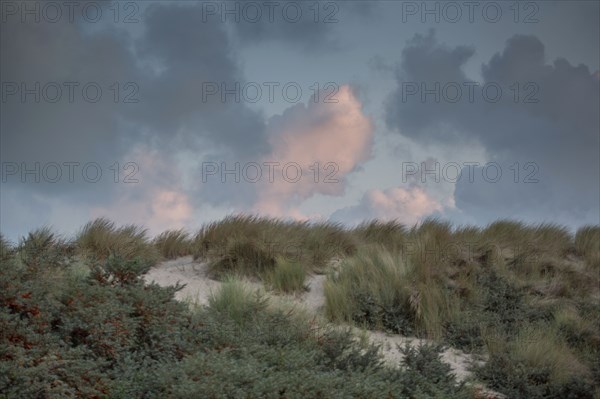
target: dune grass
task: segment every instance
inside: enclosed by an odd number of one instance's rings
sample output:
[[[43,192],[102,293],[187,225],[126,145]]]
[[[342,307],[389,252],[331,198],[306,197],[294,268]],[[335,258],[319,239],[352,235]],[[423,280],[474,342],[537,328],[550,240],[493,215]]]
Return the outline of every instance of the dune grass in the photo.
[[[25,265],[29,270],[38,268],[44,265],[57,265],[62,264],[76,251],[73,243],[53,232],[50,227],[43,227],[30,232],[27,236],[20,239],[16,247],[11,250],[17,254],[19,261]]]
[[[587,398],[600,393],[598,384],[600,364],[593,356],[600,354],[600,320],[590,312],[598,307],[600,278],[595,267],[599,230],[595,227],[581,228],[574,237],[565,227],[552,224],[527,225],[521,222],[497,221],[482,229],[465,226],[453,229],[449,224],[433,218],[402,232],[400,247],[385,241],[379,247],[360,245],[358,253],[343,260],[339,273],[331,275],[325,285],[326,314],[331,320],[349,322],[380,329],[425,337],[470,351],[487,353],[492,357],[489,366],[476,370],[477,376],[492,387],[513,397],[567,397],[571,393]],[[368,234],[377,237],[377,230]],[[363,225],[360,235],[367,230]]]
[[[513,337],[508,339],[487,340],[487,347],[489,354],[489,359],[487,363],[477,369],[477,373],[480,378],[484,379],[490,388],[499,390],[512,398],[518,399],[533,398],[596,398],[600,392],[598,386],[594,387],[594,380],[589,367],[577,355],[575,351],[564,339],[553,325],[544,324],[540,325],[526,325]]]
[[[4,259],[4,258],[8,257],[13,249],[11,244],[0,232],[0,259]]]
[[[326,313],[331,319],[352,322],[407,335],[416,335],[440,338],[442,334],[441,328],[445,317],[452,317],[455,311],[455,305],[445,294],[440,286],[434,284],[427,273],[421,273],[414,264],[403,259],[400,255],[376,246],[363,249],[356,255],[343,262],[338,276],[325,282]]]
[[[225,246],[219,249],[219,254],[211,253],[208,270],[209,274],[215,278],[223,278],[232,275],[236,275],[259,278],[274,269],[276,262],[275,255],[272,249],[265,243],[244,237],[237,237],[226,241]]]
[[[393,252],[401,250],[403,248],[408,231],[406,227],[396,221],[386,221],[373,220],[361,223],[351,231],[357,242],[362,245],[380,245],[388,250]]]
[[[242,282],[230,276],[216,292],[211,293],[208,303],[210,307],[219,312],[226,315],[232,320],[241,326],[249,321],[249,319],[257,310],[262,309],[266,306],[266,299],[258,292],[253,292]]]
[[[287,221],[249,216],[230,216],[219,222],[214,222],[202,227],[192,241],[194,259],[206,259],[211,263],[210,270],[216,276],[229,274],[233,272],[259,277],[275,268],[277,256],[302,265],[307,272],[322,272],[333,257],[350,255],[355,249],[355,243],[352,237],[339,225],[331,223],[315,223]]]
[[[132,260],[138,258],[151,265],[155,264],[160,260],[161,256],[158,249],[149,241],[147,234],[147,230],[135,225],[128,225],[121,227],[116,227],[115,223],[105,218],[100,218],[86,224],[78,234],[76,238],[76,243],[80,251],[84,256],[93,258],[104,261],[112,255],[128,260]]]
[[[190,255],[192,254],[191,239],[189,233],[182,229],[170,230],[163,232],[154,238],[152,242],[153,244],[164,258],[169,259],[173,259],[178,257]]]
[[[600,269],[600,226],[585,226],[578,229],[578,230],[575,236],[575,248],[578,254],[584,258],[589,268],[596,269],[596,270]]]
[[[396,327],[399,332],[412,333],[405,329],[403,324],[410,322],[416,310],[411,308],[410,270],[407,264],[398,257],[388,252],[383,252],[382,248],[371,248],[361,251],[351,258],[343,261],[340,272],[336,277],[328,279],[324,285],[327,316],[333,320],[363,322],[376,328]],[[386,309],[398,311],[397,320],[391,320],[396,323],[389,326]]]
[[[276,292],[283,293],[300,293],[307,290],[307,286],[305,284],[307,273],[306,269],[298,262],[289,260],[279,256],[276,260],[276,265],[273,270],[267,273],[263,278],[267,285],[269,287]]]
[[[282,294],[301,293],[306,289],[305,282],[309,273],[325,273],[325,314],[330,321],[428,338],[443,344],[487,355],[489,362],[474,369],[476,377],[488,386],[513,398],[600,398],[600,275],[600,226],[583,226],[574,235],[562,226],[551,224],[528,225],[519,221],[501,220],[484,227],[458,226],[436,219],[429,219],[409,228],[395,222],[369,221],[349,230],[338,224],[297,222],[248,216],[232,216],[204,226],[193,236],[182,230],[166,231],[150,241],[145,230],[133,225],[121,227],[106,219],[98,219],[85,225],[73,242],[65,240],[47,228],[35,230],[13,246],[0,236],[0,259],[4,262],[9,259],[16,273],[4,279],[8,290],[15,290],[10,281],[19,278],[44,280],[53,289],[44,290],[57,299],[69,285],[80,285],[91,279],[102,286],[117,290],[141,285],[140,276],[159,260],[192,254],[196,260],[207,260],[209,275],[225,281],[221,290],[210,297],[209,306],[222,322],[223,317],[234,323],[236,329],[257,329],[265,333],[261,314],[268,311],[261,295],[256,295],[235,278],[243,277],[262,280],[266,288]],[[14,295],[4,299],[16,304]],[[198,377],[191,368],[185,372]]]

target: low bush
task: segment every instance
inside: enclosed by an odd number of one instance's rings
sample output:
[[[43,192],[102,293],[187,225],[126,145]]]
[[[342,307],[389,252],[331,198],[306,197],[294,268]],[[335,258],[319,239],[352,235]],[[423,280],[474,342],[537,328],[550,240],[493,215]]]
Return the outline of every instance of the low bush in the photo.
[[[49,227],[44,227],[31,232],[25,237],[21,239],[16,249],[19,261],[23,263],[30,272],[40,268],[47,268],[64,264],[74,253],[74,249],[71,243],[53,233]]]
[[[498,221],[482,229],[464,227],[453,230],[449,224],[430,219],[406,231],[400,249],[388,250],[393,247],[388,243],[385,248],[361,246],[358,252],[341,263],[339,272],[330,275],[325,284],[326,314],[331,320],[357,323],[362,326],[410,335],[424,336],[470,352],[488,353],[492,361],[476,372],[477,377],[492,388],[511,397],[589,397],[600,392],[600,364],[600,336],[597,332],[600,320],[591,309],[597,310],[597,289],[600,279],[593,265],[598,244],[596,228],[581,228],[574,238],[565,227],[549,224],[529,226],[519,222]],[[369,229],[364,227],[356,232],[366,236]]]
[[[157,286],[144,286],[140,278],[129,278],[127,284],[110,284],[91,275],[80,274],[77,262],[47,263],[42,262],[35,272],[24,273],[27,268],[16,255],[3,261],[0,270],[0,378],[0,396],[14,398],[81,397],[109,397],[113,387],[141,369],[151,373],[161,368],[165,362],[175,361],[190,349],[193,337],[177,326],[185,326],[187,314],[184,306],[173,300],[174,289],[164,289]],[[119,270],[118,260],[113,259],[112,270]],[[141,397],[144,388],[142,384],[134,397]]]
[[[349,331],[319,324],[305,316],[267,306],[264,297],[252,293],[235,281],[228,281],[212,297],[208,307],[191,308],[173,299],[178,287],[162,288],[156,285],[144,285],[142,277],[148,263],[110,255],[103,261],[89,260],[91,273],[81,273],[77,262],[42,266],[34,273],[23,273],[25,266],[14,255],[1,261],[0,274],[0,398],[40,398],[63,397],[86,398],[183,398],[195,397],[216,398],[246,397],[327,398],[468,398],[468,391],[457,383],[435,358],[420,352],[408,355],[409,362],[400,369],[384,368],[378,346],[358,343]]]
[[[525,398],[584,398],[594,399],[593,381],[586,366],[579,361],[568,346],[554,331],[552,326],[542,324],[537,326],[526,327],[511,340],[496,343],[490,347],[490,358],[486,364],[475,369],[477,376],[489,387],[516,399]]]
[[[418,385],[434,384],[436,386],[445,388],[444,394],[448,397],[454,397],[454,395],[459,394],[462,386],[457,383],[455,375],[451,371],[451,367],[446,363],[441,360],[441,352],[444,348],[440,345],[424,344],[414,347],[407,343],[404,346],[399,348],[404,357],[402,366],[413,381]]]
[[[111,254],[103,263],[96,262],[92,263],[90,276],[101,284],[120,285],[139,283],[142,275],[148,272],[152,265],[146,260],[140,257],[131,260],[127,260]]]
[[[302,290],[307,272],[325,270],[336,257],[342,260],[329,270],[325,286],[326,314],[331,320],[431,338],[444,344],[487,354],[490,361],[474,368],[475,376],[488,387],[514,398],[600,398],[600,306],[598,302],[598,226],[582,227],[574,237],[558,225],[528,226],[518,222],[500,221],[481,229],[465,227],[453,230],[449,224],[431,219],[408,230],[397,224],[373,222],[348,231],[335,224],[312,224],[248,217],[231,217],[203,228],[190,245],[183,232],[168,232],[151,242],[143,229],[133,226],[118,227],[103,218],[87,224],[72,244],[46,229],[35,230],[14,246],[0,238],[0,397],[152,398],[157,397],[260,397],[469,398],[470,391],[459,385],[439,357],[440,347],[403,348],[404,360],[398,369],[385,368],[377,347],[356,341],[349,331],[316,322],[298,311],[270,306],[264,296],[253,292],[230,276],[241,275],[263,279],[269,288],[287,293]],[[184,255],[188,243],[195,257],[208,259],[210,274],[226,281],[205,307],[191,308],[173,299],[180,286],[165,288],[145,284],[142,277],[160,257]]]

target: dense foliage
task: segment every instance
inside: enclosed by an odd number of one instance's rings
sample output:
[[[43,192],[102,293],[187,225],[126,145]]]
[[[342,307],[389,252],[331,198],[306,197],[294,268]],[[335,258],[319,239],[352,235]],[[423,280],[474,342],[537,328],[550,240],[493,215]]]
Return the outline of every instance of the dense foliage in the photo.
[[[15,249],[6,244],[0,271],[0,397],[5,398],[241,398],[453,398],[469,397],[466,389],[458,384],[441,361],[435,348],[425,347],[408,351],[404,367],[392,370],[383,366],[377,347],[360,345],[348,331],[322,325],[304,315],[267,306],[267,299],[248,291],[235,281],[227,282],[211,299],[209,307],[194,308],[173,299],[178,287],[166,288],[144,284],[141,277],[151,265],[150,260],[139,257],[128,259],[111,253],[103,259],[77,256],[68,245],[47,232],[45,237],[28,237]]]
[[[353,255],[344,260],[337,273],[332,274],[325,287],[327,317],[335,321],[345,321],[407,335],[415,335],[440,341],[453,347],[486,355],[489,361],[474,370],[477,377],[489,387],[513,398],[600,398],[600,291],[600,272],[598,260],[600,253],[600,228],[587,226],[580,229],[574,237],[563,227],[551,225],[529,226],[514,222],[497,222],[484,229],[466,228],[453,230],[450,225],[434,220],[430,220],[407,232],[393,226],[372,224],[362,228],[362,235],[379,237],[377,230],[397,235],[399,242],[380,239],[381,245],[364,245]]]
[[[239,282],[240,275],[264,281],[265,287],[279,294],[304,292],[309,273],[328,273],[325,285],[325,314],[331,321],[426,338],[479,355],[487,360],[473,368],[475,379],[510,398],[600,398],[600,226],[584,226],[574,234],[559,225],[528,226],[518,222],[498,221],[484,228],[458,227],[432,219],[410,229],[394,222],[369,222],[349,230],[330,223],[301,223],[242,216],[233,216],[206,226],[193,236],[181,230],[165,232],[150,241],[145,230],[134,226],[119,227],[104,218],[88,223],[71,242],[57,236],[48,228],[37,229],[15,245],[0,237],[0,398],[354,398],[453,398],[482,397],[458,383],[440,356],[440,346],[404,347],[402,364],[394,369],[384,365],[377,347],[361,342],[349,331],[271,303]],[[208,262],[210,275],[225,282],[205,307],[175,301],[178,286],[166,288],[144,283],[142,276],[159,261],[186,255]]]

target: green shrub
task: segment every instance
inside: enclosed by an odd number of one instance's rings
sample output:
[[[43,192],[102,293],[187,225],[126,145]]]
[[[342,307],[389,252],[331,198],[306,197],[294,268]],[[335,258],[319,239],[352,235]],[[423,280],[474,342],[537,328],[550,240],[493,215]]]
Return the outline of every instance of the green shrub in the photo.
[[[378,347],[373,345],[362,346],[356,342],[348,329],[343,330],[317,325],[293,314],[277,310],[265,311],[249,310],[254,322],[241,325],[234,319],[228,318],[229,312],[211,306],[198,317],[202,324],[197,331],[203,342],[207,342],[216,349],[206,352],[199,352],[185,359],[177,373],[178,383],[173,385],[167,396],[178,398],[194,397],[225,398],[231,397],[300,398],[312,397],[341,398],[351,397],[364,398],[468,398],[468,392],[454,381],[444,368],[432,363],[440,359],[427,359],[421,362],[422,368],[414,367],[412,363],[401,369],[388,369],[384,367]],[[246,295],[247,302],[252,303],[252,299]]]
[[[482,332],[490,333],[498,337],[509,338],[514,337],[523,326],[541,321],[545,322],[552,319],[552,312],[548,309],[543,309],[530,305],[526,300],[526,291],[498,273],[493,269],[482,269],[477,273],[476,282],[477,293],[474,300],[461,303],[462,310],[453,318],[446,321],[445,328],[445,336],[448,343],[456,347],[466,350],[481,350],[485,344]]]
[[[419,398],[423,397],[446,398],[449,391],[454,398],[466,398],[467,392],[442,373],[432,378],[432,367],[416,368],[411,365],[399,370],[384,368],[378,346],[357,343],[350,331],[319,324],[305,315],[267,306],[266,299],[252,293],[238,282],[228,281],[211,297],[209,306],[192,309],[173,299],[178,287],[162,288],[154,284],[145,286],[140,277],[149,265],[139,258],[127,259],[112,254],[102,261],[90,259],[89,273],[83,273],[79,262],[65,262],[55,265],[45,265],[43,259],[37,273],[23,273],[25,266],[15,255],[1,261],[0,274],[0,397],[15,398],[73,397],[77,398],[200,397],[217,398],[236,397]],[[426,377],[416,378],[425,372]]]
[[[451,373],[451,367],[441,360],[441,354],[443,347],[439,345],[420,344],[416,348],[407,343],[404,346],[399,348],[404,357],[402,366],[408,373],[413,382],[416,386],[431,384],[436,387],[444,387],[442,392],[450,397],[461,393],[462,386],[457,383],[455,375]],[[428,394],[434,392],[422,392]]]
[[[571,350],[548,325],[525,328],[512,340],[490,348],[490,358],[486,364],[476,369],[477,376],[489,387],[516,399],[525,398],[594,398],[594,388],[587,369],[574,355]]]
[[[40,272],[51,267],[57,267],[69,262],[74,254],[74,249],[71,243],[53,233],[49,227],[45,227],[33,231],[21,239],[16,249],[16,253],[20,262],[25,266],[27,271],[35,273]]]
[[[482,329],[486,329],[488,322],[485,317],[473,310],[466,310],[459,313],[454,319],[448,320],[444,323],[444,341],[453,347],[469,352],[477,352],[483,349],[485,343],[482,334]]]
[[[136,258],[131,260],[127,260],[111,254],[105,261],[102,266],[98,263],[94,263],[91,270],[91,277],[101,284],[106,284],[113,285],[117,284],[122,285],[129,284],[140,283],[142,275],[148,272],[152,266],[146,259],[140,258]]]
[[[277,307],[239,282],[227,280],[210,299],[209,305],[192,308],[173,299],[180,286],[164,288],[144,284],[142,276],[160,257],[158,246],[169,256],[178,256],[179,235],[168,231],[160,241],[148,242],[145,231],[134,226],[119,228],[103,218],[86,225],[77,238],[77,248],[45,228],[31,233],[13,248],[0,239],[4,251],[0,263],[0,397],[107,397],[116,398],[149,397],[400,398],[472,398],[470,391],[459,385],[439,357],[441,347],[404,348],[404,361],[397,370],[384,367],[378,347],[358,342],[349,331],[321,323],[302,312]],[[349,231],[338,225],[288,222],[250,217],[231,217],[202,229],[192,244],[195,256],[208,258],[210,271],[220,279],[235,273],[262,279],[281,292],[303,286],[306,272],[326,269],[334,258],[343,258],[325,281],[326,311],[328,318],[406,334],[427,336],[461,348],[488,353],[490,361],[475,369],[476,376],[490,388],[514,398],[589,398],[600,395],[600,310],[597,299],[597,227],[580,228],[574,239],[559,225],[527,226],[521,223],[501,221],[482,229],[463,227],[453,231],[450,225],[432,218],[406,232],[400,225],[374,222]],[[513,250],[524,243],[530,245],[520,252]],[[458,244],[474,244],[468,251]]]
[[[23,266],[16,257],[2,262],[0,270],[0,329],[0,394],[10,398],[25,397],[77,397],[81,398],[109,396],[113,386],[139,368],[146,368],[146,373],[151,373],[167,362],[176,360],[191,348],[192,337],[179,327],[186,326],[185,307],[173,300],[174,289],[165,289],[154,286],[146,287],[139,281],[124,285],[101,285],[92,277],[78,277],[72,269],[76,264],[49,265],[39,268],[46,273],[22,273]],[[144,388],[139,386],[133,397],[140,397]]]

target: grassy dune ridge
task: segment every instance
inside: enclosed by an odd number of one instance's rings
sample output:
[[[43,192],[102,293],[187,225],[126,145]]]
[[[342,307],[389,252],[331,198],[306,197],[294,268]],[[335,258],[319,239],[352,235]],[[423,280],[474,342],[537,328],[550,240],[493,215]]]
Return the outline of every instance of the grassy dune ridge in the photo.
[[[383,397],[414,398],[477,397],[471,388],[458,384],[439,357],[439,347],[404,348],[406,357],[400,369],[384,368],[376,349],[352,340],[350,332],[330,327],[340,323],[424,338],[486,357],[487,363],[474,368],[475,379],[511,398],[600,398],[600,226],[584,226],[573,235],[563,226],[551,224],[528,225],[513,221],[498,221],[483,228],[453,225],[433,218],[411,227],[394,222],[369,221],[350,229],[334,223],[295,222],[251,216],[232,216],[206,225],[192,235],[184,230],[169,230],[151,239],[145,229],[131,225],[120,227],[105,218],[87,223],[72,240],[59,237],[48,228],[37,229],[14,245],[0,236],[0,301],[2,305],[0,371],[0,397],[187,397],[201,394],[205,397],[305,397]],[[205,307],[185,305],[174,300],[176,289],[143,284],[142,276],[161,261],[189,255],[208,264],[209,276],[226,282]],[[308,274],[326,274],[324,312],[331,325],[297,312],[269,307],[267,298],[250,293],[240,280],[249,279],[264,282],[266,288],[280,294],[304,292]]]

